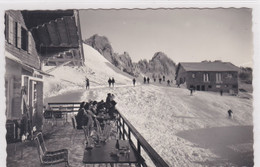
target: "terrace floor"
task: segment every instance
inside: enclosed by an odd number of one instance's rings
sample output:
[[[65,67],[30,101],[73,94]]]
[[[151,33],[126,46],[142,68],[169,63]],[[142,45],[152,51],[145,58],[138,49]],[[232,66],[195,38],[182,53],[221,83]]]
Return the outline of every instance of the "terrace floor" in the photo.
[[[75,134],[75,130],[74,130],[71,122],[64,123],[64,121],[60,121],[54,122],[54,127],[52,122],[45,121],[43,128],[43,134],[45,142],[47,149],[51,151],[65,148],[69,150],[69,162],[70,166],[74,167],[87,166],[94,166],[92,165],[85,165],[82,163],[85,146],[84,141],[84,132],[80,130]],[[28,141],[30,142],[13,144],[8,144],[6,149],[7,153],[7,157],[6,161],[7,167],[36,167],[40,166],[40,161],[35,141]],[[116,129],[116,125],[114,125],[111,131],[109,139],[115,139],[117,134]],[[106,164],[98,164],[97,166],[106,166]],[[126,166],[130,166],[128,165],[120,164],[117,166]],[[55,166],[65,166],[63,164]],[[14,150],[16,145],[16,151]],[[73,141],[73,136],[75,137]],[[70,120],[72,119],[67,119]]]

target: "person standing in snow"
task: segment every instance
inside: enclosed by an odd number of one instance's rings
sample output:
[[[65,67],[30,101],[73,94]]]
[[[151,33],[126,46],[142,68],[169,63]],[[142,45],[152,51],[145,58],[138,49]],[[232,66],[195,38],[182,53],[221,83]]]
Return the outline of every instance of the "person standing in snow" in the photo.
[[[147,81],[148,85],[149,84],[150,78],[148,76]]]
[[[156,78],[154,78],[154,82],[156,82]]]
[[[167,80],[167,85],[170,86],[170,80]]]
[[[113,81],[109,78],[108,82],[109,86],[110,88],[111,86],[111,82]]]
[[[232,113],[233,113],[231,109],[230,109],[226,112],[228,112],[228,115],[231,120],[232,117]]]
[[[162,80],[160,77],[159,80],[160,85]]]
[[[135,82],[136,82],[135,78],[133,78],[133,84],[135,87]]]
[[[89,89],[89,80],[90,79],[86,78],[86,89]]]
[[[163,76],[163,83],[165,80],[165,76]]]
[[[191,87],[190,90],[190,94],[192,97],[193,91],[193,87]]]
[[[113,77],[111,81],[113,87],[114,87],[115,81],[115,79]]]
[[[144,84],[146,84],[146,77],[144,77]]]
[[[223,94],[223,90],[221,88],[220,93],[221,97]]]

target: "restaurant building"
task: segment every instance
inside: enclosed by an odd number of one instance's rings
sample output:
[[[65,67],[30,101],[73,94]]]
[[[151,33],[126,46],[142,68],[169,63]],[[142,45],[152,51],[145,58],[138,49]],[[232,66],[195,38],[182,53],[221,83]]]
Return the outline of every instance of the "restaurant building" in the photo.
[[[233,63],[217,61],[212,62],[204,61],[206,62],[179,63],[177,67],[175,79],[177,85],[185,84],[188,89],[192,88],[193,89],[200,91],[219,91],[228,92],[232,94],[237,94],[238,92],[238,74],[239,68],[232,64]]]
[[[27,114],[29,124],[27,130],[30,132],[33,128],[38,131],[42,129],[43,121],[43,78],[46,73],[41,70],[42,64],[60,65],[65,63],[69,65],[83,65],[84,59],[82,48],[78,11],[74,10],[58,11],[27,11],[9,10],[5,12],[5,65],[6,69],[5,76],[6,113],[7,125],[7,139],[11,141],[21,138],[20,129],[16,128]],[[64,54],[67,56],[60,56],[61,58],[54,59],[63,53]]]

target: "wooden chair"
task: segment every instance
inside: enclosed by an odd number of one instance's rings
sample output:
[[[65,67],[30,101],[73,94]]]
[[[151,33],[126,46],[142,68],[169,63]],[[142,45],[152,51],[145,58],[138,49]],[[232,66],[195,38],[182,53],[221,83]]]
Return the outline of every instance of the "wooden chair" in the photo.
[[[75,117],[74,114],[71,118],[73,127],[73,135],[71,135],[71,140],[73,143],[74,145],[74,142],[75,138],[79,131],[80,133],[82,131],[83,133],[83,128],[79,128]],[[83,142],[84,144],[85,139]]]
[[[43,114],[45,122],[46,123],[50,123],[50,121],[53,126],[54,119],[53,115],[52,110],[45,110]]]
[[[68,150],[66,149],[62,149],[54,151],[47,151],[47,147],[46,149],[45,144],[42,133],[40,131],[36,136],[35,138],[37,146],[39,156],[40,160],[41,166],[47,166],[64,163],[65,167],[69,167],[68,158]]]
[[[97,132],[98,136],[101,141],[105,141],[109,138],[111,130],[111,125],[107,123],[105,123],[103,131],[98,120],[96,118],[95,120],[97,127]]]

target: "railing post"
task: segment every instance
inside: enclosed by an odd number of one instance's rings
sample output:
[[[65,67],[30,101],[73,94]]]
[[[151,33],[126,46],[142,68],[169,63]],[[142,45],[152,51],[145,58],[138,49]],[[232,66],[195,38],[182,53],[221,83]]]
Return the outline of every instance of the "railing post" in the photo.
[[[131,132],[129,126],[128,129],[128,140],[131,141]]]
[[[141,149],[139,140],[137,140],[137,150],[139,154],[140,156],[141,154]]]

